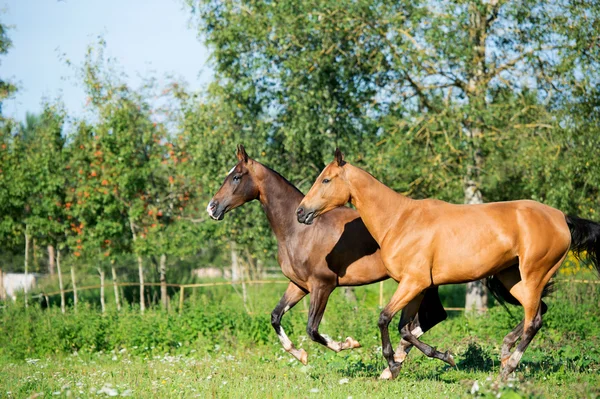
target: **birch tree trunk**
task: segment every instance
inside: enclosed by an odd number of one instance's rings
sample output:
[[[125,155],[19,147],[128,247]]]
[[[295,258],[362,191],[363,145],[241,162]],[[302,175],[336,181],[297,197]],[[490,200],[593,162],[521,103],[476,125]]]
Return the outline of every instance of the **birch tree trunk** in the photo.
[[[464,188],[465,204],[483,204],[482,194],[480,190],[480,171],[483,160],[480,148],[476,147],[473,150],[473,155],[472,164],[467,167],[467,174],[465,178]],[[487,293],[482,280],[467,283],[466,288],[465,308],[467,313],[480,312],[484,311],[487,307]],[[475,128],[473,134],[479,134]]]
[[[160,265],[159,267],[160,279],[161,301],[163,309],[166,310],[168,309],[168,301],[166,281],[166,263],[167,257],[165,253],[160,256]]]
[[[53,245],[49,245],[47,246],[48,256],[48,270],[51,277],[55,274],[55,249]]]
[[[139,280],[140,292],[140,310],[143,314],[145,310],[144,287],[143,263],[141,255],[137,255],[138,269]],[[134,244],[137,240],[137,236],[134,225],[133,220],[130,219],[130,227]]]
[[[237,251],[237,247],[235,242],[231,240],[230,244],[231,252],[231,278],[232,282],[236,282],[240,280],[241,274],[240,266]]]
[[[121,309],[118,286],[116,269],[115,268],[113,263],[111,266],[111,268],[113,283],[114,293],[117,310],[120,311]]]
[[[0,266],[0,300],[6,300],[6,292],[4,286],[4,277],[3,270]]]
[[[25,276],[24,289],[24,302],[26,309],[28,306],[28,280],[29,258],[29,250],[30,242],[29,231],[29,227],[30,226],[26,225],[25,232],[25,248],[24,271]]]
[[[103,314],[105,311],[105,273],[103,269],[99,268],[96,269],[98,270],[100,277],[100,294],[101,310]]]
[[[76,276],[74,266],[71,266],[71,281],[73,289],[73,303],[75,311],[77,309],[78,299],[78,295],[76,281]]]
[[[61,269],[60,260],[60,250],[61,249],[57,248],[56,255],[56,264],[58,275],[59,286],[61,301],[61,311],[64,315],[65,311],[65,295]],[[49,248],[51,247],[50,245]]]
[[[485,75],[486,64],[485,59],[486,42],[488,30],[488,17],[482,13],[482,9],[471,3],[469,7],[470,19],[469,34],[474,49],[471,69],[468,78],[467,96],[470,104],[474,105],[485,106],[485,92],[486,88]],[[470,146],[470,158],[467,162],[467,168],[463,183],[465,204],[483,204],[483,199],[481,190],[482,182],[481,178],[484,160],[483,152],[481,147],[484,135],[481,129],[483,122],[478,115],[469,115],[463,124],[466,137]],[[487,292],[482,281],[467,282],[465,304],[466,312],[481,311],[487,308]],[[472,110],[478,107],[472,105]]]

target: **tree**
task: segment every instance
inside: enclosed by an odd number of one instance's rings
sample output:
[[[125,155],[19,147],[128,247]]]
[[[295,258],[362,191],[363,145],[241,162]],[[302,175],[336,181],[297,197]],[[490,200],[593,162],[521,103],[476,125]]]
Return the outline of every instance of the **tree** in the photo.
[[[9,81],[0,78],[0,123],[4,123],[4,119],[2,115],[2,102],[6,99],[10,97],[17,89],[15,85]],[[0,55],[5,55],[12,46],[12,42],[7,33],[8,27],[0,22]]]
[[[597,37],[600,9],[577,2],[551,0],[542,2],[472,1],[452,3],[368,1],[268,2],[220,2],[189,0],[190,9],[197,16],[201,35],[212,48],[223,101],[237,111],[234,117],[241,127],[259,137],[266,154],[285,154],[272,158],[284,161],[280,170],[301,185],[315,175],[335,144],[345,146],[353,156],[392,188],[418,198],[432,196],[456,202],[473,203],[496,200],[533,197],[545,180],[536,175],[530,183],[517,177],[527,175],[529,165],[539,167],[557,151],[548,141],[565,142],[565,149],[578,145],[564,140],[565,104],[589,103],[590,95],[579,88],[598,84],[599,49],[588,40]],[[467,307],[485,307],[484,291],[479,283],[470,284]],[[589,160],[596,155],[590,146],[578,147]],[[564,160],[574,164],[574,157]]]

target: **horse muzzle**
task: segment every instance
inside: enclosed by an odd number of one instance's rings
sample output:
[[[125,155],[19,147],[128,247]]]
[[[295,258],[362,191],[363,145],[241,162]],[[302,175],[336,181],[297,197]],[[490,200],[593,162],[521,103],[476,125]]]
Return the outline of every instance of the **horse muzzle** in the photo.
[[[307,212],[303,207],[299,207],[296,212],[298,222],[300,223],[309,225],[313,223],[315,216],[315,211],[311,211]]]
[[[225,207],[220,206],[219,202],[214,200],[211,200],[207,206],[206,210],[210,217],[215,220],[223,220],[225,212]]]

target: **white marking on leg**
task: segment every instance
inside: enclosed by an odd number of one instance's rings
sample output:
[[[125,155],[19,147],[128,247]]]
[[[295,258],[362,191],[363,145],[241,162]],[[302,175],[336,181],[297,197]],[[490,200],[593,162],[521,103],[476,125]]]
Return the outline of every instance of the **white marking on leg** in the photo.
[[[516,349],[512,355],[511,356],[508,362],[509,367],[516,369],[522,357],[523,353],[523,352],[517,349]]]
[[[421,328],[421,327],[417,326],[419,327],[414,328],[411,332],[411,334],[417,338],[418,338],[424,334],[424,333]]]
[[[322,335],[326,342],[326,346],[332,350],[336,352],[338,352],[342,350],[342,344],[333,340],[328,336],[326,335]]]
[[[412,347],[412,344],[405,340],[406,339],[401,339],[401,340],[394,355],[394,360],[399,363],[402,363],[405,359]],[[420,327],[415,327],[410,333],[417,338],[418,338],[424,334],[424,333]]]
[[[287,336],[285,332],[281,326],[279,328],[278,337],[282,345],[287,352],[291,354],[303,364],[306,365],[307,363],[307,352],[303,349],[296,349],[291,341]]]
[[[290,352],[293,348],[293,344],[284,331],[282,327],[279,328],[278,336],[282,345],[286,351]]]
[[[290,307],[288,304],[284,309],[283,311],[285,314],[288,310],[289,312]]]

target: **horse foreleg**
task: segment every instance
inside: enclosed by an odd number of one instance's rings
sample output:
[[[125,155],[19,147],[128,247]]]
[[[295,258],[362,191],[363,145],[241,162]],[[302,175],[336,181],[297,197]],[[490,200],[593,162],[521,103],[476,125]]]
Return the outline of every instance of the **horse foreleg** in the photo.
[[[340,352],[342,350],[360,347],[360,343],[348,336],[344,342],[337,342],[326,336],[321,335],[318,330],[319,326],[324,314],[328,299],[335,286],[336,285],[320,285],[313,288],[310,295],[310,301],[309,314],[307,326],[307,334],[312,340],[323,345],[336,352]]]
[[[300,301],[304,297],[306,296],[306,292],[293,283],[290,282],[284,294],[271,314],[271,323],[276,332],[281,343],[284,349],[305,365],[307,364],[307,352],[303,349],[296,349],[291,341],[287,336],[281,325],[281,320],[284,314]]]
[[[412,282],[410,278],[406,278],[400,282],[396,291],[388,304],[381,313],[378,323],[381,335],[383,356],[387,360],[389,367],[384,370],[380,377],[382,379],[392,379],[396,377],[401,367],[401,363],[396,361],[394,357],[394,352],[389,335],[389,325],[395,314],[400,310],[406,307],[416,297],[420,295],[423,289],[418,283]],[[417,311],[422,296],[417,301],[413,302],[414,308],[410,317],[405,318],[407,325]]]

